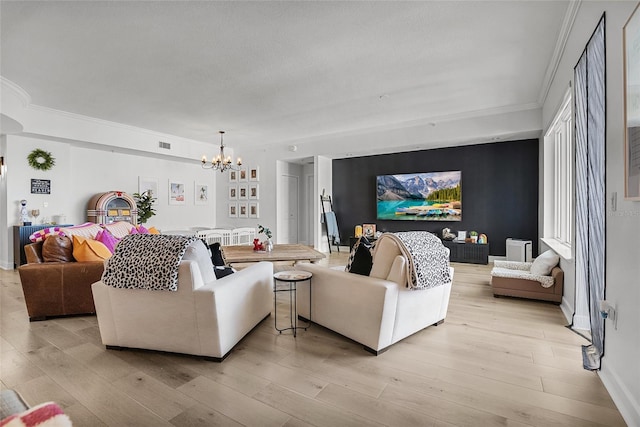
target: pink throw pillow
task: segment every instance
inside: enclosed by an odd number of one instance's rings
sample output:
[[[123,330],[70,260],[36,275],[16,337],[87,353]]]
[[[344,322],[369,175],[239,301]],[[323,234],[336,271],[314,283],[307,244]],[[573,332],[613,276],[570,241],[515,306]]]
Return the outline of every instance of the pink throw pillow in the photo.
[[[144,225],[140,225],[136,227],[139,234],[150,234],[148,229],[143,226]]]
[[[132,228],[131,229],[129,233],[131,235],[135,234],[139,234],[138,230],[136,230],[138,229],[134,227]]]
[[[113,253],[117,244],[120,240],[114,236],[107,230],[101,230],[96,236],[95,240],[100,242],[104,244],[111,253]]]

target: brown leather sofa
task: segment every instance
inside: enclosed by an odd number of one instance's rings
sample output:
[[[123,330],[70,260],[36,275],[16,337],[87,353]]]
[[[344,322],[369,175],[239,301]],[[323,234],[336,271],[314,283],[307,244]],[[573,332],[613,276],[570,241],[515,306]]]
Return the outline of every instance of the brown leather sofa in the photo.
[[[24,246],[27,263],[18,268],[28,313],[30,321],[44,320],[48,317],[96,313],[91,289],[91,285],[100,280],[104,269],[104,263],[96,261],[88,262],[75,262],[70,252],[59,257],[62,261],[46,262],[43,256],[43,242],[38,242]]]

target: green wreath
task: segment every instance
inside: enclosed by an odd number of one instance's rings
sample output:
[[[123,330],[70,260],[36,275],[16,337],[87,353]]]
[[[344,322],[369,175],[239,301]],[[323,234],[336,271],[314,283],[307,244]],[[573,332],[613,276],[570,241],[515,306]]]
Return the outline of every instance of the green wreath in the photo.
[[[38,170],[43,170],[45,171],[51,169],[55,164],[55,158],[52,157],[51,153],[40,149],[34,149],[27,157],[28,162],[31,167]]]

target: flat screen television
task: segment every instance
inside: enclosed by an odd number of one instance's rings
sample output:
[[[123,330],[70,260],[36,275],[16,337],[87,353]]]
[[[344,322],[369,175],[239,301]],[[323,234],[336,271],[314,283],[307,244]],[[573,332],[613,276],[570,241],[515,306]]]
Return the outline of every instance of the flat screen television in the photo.
[[[434,172],[386,175],[377,176],[377,220],[445,221],[461,221],[462,216],[461,179],[461,171],[446,171],[444,172]]]

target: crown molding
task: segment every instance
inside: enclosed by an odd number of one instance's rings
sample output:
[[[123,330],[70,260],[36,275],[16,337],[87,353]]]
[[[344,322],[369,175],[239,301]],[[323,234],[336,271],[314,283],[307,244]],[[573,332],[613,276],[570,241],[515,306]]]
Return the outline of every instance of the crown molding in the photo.
[[[538,99],[538,103],[543,106],[548,96],[552,83],[555,78],[561,59],[578,12],[582,4],[582,0],[571,0],[565,13],[562,25],[552,57],[547,67],[540,93]]]
[[[6,89],[12,92],[18,97],[21,102],[23,107],[26,108],[31,104],[31,98],[29,94],[21,87],[15,83],[8,79],[0,75],[0,83],[3,93]]]

